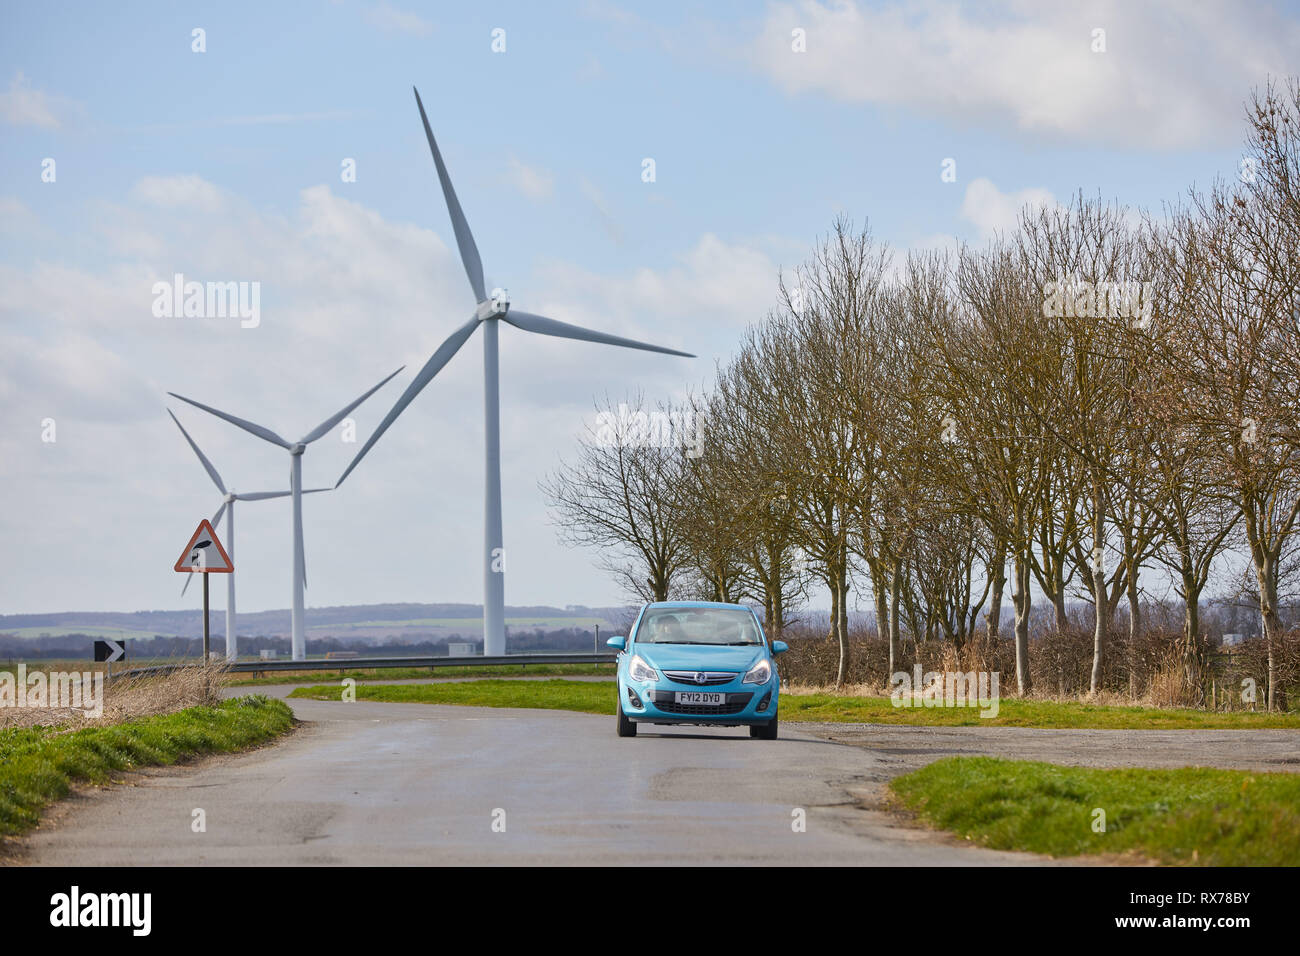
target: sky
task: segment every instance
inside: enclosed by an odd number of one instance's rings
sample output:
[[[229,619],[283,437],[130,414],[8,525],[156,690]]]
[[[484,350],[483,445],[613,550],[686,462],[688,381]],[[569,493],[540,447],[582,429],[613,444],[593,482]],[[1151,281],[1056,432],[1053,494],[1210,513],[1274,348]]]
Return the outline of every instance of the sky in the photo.
[[[516,307],[696,354],[686,359],[527,334],[506,326],[501,332],[501,436],[508,605],[613,605],[628,599],[591,552],[561,545],[538,484],[573,452],[600,399],[672,401],[704,386],[776,300],[777,283],[844,214],[898,251],[980,242],[1010,225],[1022,203],[1054,203],[1082,190],[1150,210],[1239,169],[1250,89],[1300,64],[1300,8],[1259,2],[993,2],[437,3],[301,0],[296,2],[7,4],[0,12],[0,573],[0,613],[194,608],[172,566],[200,518],[212,516],[221,497],[166,412],[170,407],[235,491],[287,489],[287,453],[166,394],[172,390],[297,439],[403,364],[404,371],[304,454],[305,487],[331,486],[422,363],[475,309],[410,88],[417,85],[484,262],[488,288],[505,287]],[[480,602],[483,505],[482,334],[469,342],[339,488],[304,501],[309,606],[389,602]],[[291,521],[287,499],[238,504],[236,556],[240,610],[284,608],[290,603]],[[258,319],[160,314],[154,285],[185,281],[257,284]]]

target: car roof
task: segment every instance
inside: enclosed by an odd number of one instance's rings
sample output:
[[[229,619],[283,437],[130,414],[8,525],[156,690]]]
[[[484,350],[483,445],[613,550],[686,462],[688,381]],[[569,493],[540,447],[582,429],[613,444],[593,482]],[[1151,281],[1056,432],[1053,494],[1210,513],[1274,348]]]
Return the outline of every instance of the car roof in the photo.
[[[748,606],[742,604],[719,602],[693,601],[668,601],[664,602],[651,602],[646,605],[647,608],[711,608],[751,610]]]

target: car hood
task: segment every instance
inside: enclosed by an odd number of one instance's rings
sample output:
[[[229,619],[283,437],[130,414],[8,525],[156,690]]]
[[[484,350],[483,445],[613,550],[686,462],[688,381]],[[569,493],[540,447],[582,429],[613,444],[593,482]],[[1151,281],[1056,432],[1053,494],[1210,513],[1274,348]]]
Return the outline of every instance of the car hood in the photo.
[[[728,646],[635,644],[632,651],[640,655],[651,667],[670,670],[703,670],[716,669],[743,672],[764,656],[764,648],[760,645]]]

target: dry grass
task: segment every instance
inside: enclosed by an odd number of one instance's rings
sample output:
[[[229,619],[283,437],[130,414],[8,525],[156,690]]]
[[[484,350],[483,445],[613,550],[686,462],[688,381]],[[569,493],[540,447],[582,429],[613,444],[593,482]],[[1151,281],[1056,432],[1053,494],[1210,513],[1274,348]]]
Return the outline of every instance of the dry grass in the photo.
[[[70,708],[30,707],[0,707],[0,730],[40,726],[58,726],[70,731],[95,726],[105,726],[145,717],[171,713],[199,705],[215,705],[221,701],[220,689],[228,676],[224,662],[184,667],[170,673],[137,677],[116,678],[104,684],[104,703],[102,716],[94,717],[83,711]]]
[[[837,687],[832,683],[807,683],[799,682],[781,686],[781,695],[816,695],[820,694],[850,697],[874,697],[889,696],[882,688],[865,683],[846,684],[841,687]]]
[[[1099,695],[1089,698],[1093,650],[1091,631],[1076,628],[1032,634],[1029,662],[1035,700],[1098,703],[1120,706],[1205,709],[1209,712],[1246,712],[1263,709],[1263,694],[1268,685],[1268,651],[1260,638],[1229,648],[1211,647],[1208,636],[1188,647],[1179,630],[1150,629],[1131,640],[1125,630],[1114,633],[1104,663]],[[867,629],[852,634],[847,676],[851,693],[883,693],[893,669],[910,673],[918,663],[924,672],[1000,672],[1000,692],[1005,699],[1016,696],[1014,642],[1006,637],[991,643],[981,634],[957,652],[950,642],[902,640],[900,659],[890,668],[888,642]],[[839,645],[819,631],[791,628],[783,636],[791,648],[780,660],[781,674],[803,691],[832,691],[839,668]],[[1276,640],[1274,650],[1278,709],[1286,712],[1290,698],[1300,699],[1300,633],[1299,629]],[[1253,681],[1260,700],[1253,706],[1241,698],[1247,681]]]

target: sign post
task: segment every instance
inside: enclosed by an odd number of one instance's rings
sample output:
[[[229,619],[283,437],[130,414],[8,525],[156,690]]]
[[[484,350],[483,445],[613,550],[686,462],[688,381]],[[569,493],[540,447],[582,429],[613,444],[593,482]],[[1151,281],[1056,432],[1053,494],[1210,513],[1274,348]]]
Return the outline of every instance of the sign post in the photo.
[[[112,662],[126,659],[126,647],[124,643],[107,639],[95,641],[93,647],[93,657],[95,662],[104,662],[106,666],[106,680],[111,681],[112,673]]]
[[[203,660],[206,665],[210,658],[210,639],[209,592],[209,577],[205,573],[203,577]]]
[[[203,659],[205,666],[209,658],[210,651],[209,588],[208,575],[212,573],[232,573],[234,569],[232,561],[219,540],[209,521],[203,518],[185,549],[175,563],[174,570],[183,573],[203,573]]]

